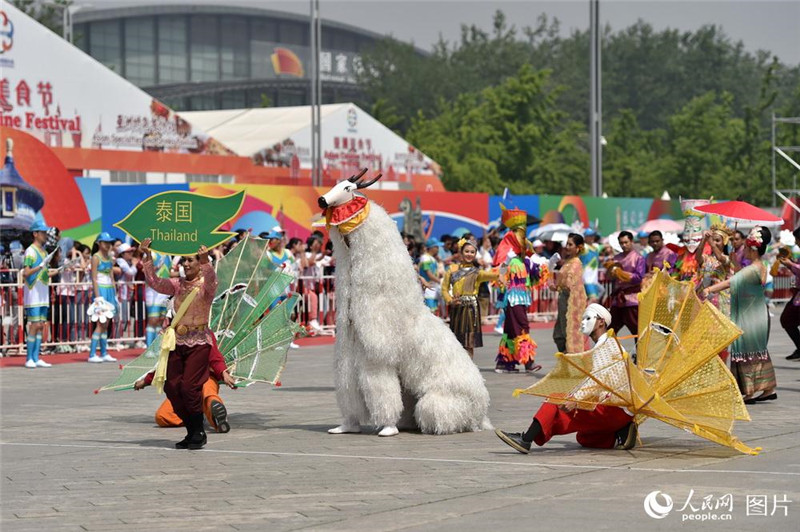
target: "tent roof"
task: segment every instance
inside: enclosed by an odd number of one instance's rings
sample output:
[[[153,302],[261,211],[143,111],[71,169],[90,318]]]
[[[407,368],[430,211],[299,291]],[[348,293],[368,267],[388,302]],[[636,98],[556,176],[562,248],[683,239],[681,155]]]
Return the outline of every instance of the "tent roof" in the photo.
[[[251,156],[266,148],[281,142],[301,130],[311,126],[311,106],[294,106],[286,107],[184,112],[179,115],[184,118],[224,144],[240,156]],[[322,120],[331,115],[352,105],[347,103],[321,105],[320,114]]]

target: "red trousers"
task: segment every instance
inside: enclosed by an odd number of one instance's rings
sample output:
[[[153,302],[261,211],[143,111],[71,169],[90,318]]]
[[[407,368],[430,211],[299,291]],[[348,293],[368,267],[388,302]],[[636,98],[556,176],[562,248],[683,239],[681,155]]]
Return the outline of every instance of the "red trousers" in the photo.
[[[542,432],[534,441],[537,445],[542,446],[554,436],[575,433],[577,441],[583,447],[608,449],[615,447],[616,437],[615,433],[633,421],[633,417],[626,413],[623,409],[618,407],[598,405],[594,410],[590,411],[577,409],[570,412],[563,411],[557,405],[550,403],[544,403],[534,417],[542,427]]]
[[[167,376],[164,390],[173,407],[175,413],[184,421],[192,414],[203,412],[203,387],[209,377],[209,354],[212,348],[211,344],[202,344],[190,347],[178,345],[174,351],[170,352],[167,367]]]

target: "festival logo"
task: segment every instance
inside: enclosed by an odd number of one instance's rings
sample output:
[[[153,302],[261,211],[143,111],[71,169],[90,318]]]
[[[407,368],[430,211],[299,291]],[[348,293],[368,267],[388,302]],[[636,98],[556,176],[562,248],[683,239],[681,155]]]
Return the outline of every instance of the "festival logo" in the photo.
[[[276,47],[273,54],[271,55],[271,59],[274,71],[277,75],[284,74],[300,78],[304,77],[304,71],[302,63],[296,54],[292,51],[286,48]]]
[[[673,507],[673,502],[671,497],[667,494],[660,491],[653,491],[646,496],[644,500],[644,510],[649,516],[655,519],[662,519],[668,516]],[[659,502],[659,495],[663,499],[664,503]]]
[[[13,45],[14,26],[12,22],[5,11],[0,10],[0,18],[2,19],[0,22],[0,55],[12,49]]]
[[[356,110],[354,108],[350,108],[347,113],[347,121],[348,125],[351,130],[355,129],[357,125],[357,118],[358,118]]]

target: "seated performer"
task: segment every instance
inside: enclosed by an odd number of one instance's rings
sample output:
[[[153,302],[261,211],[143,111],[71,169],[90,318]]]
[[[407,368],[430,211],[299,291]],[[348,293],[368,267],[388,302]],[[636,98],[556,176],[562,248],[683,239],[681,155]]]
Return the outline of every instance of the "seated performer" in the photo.
[[[223,382],[232,389],[236,389],[235,381],[228,371],[223,357],[217,348],[215,343],[209,355],[209,377],[203,386],[202,392],[203,400],[203,411],[211,426],[219,433],[226,433],[230,431],[230,426],[227,420],[227,411],[219,395],[219,380]],[[155,421],[161,427],[178,427],[183,426],[183,421],[175,412],[171,402],[167,397],[155,413]],[[140,390],[151,384],[155,375],[155,369],[134,383],[134,390]]]
[[[497,429],[495,432],[500,439],[519,452],[525,454],[529,453],[532,443],[542,446],[555,435],[575,433],[579,444],[584,447],[609,449],[613,448],[629,450],[636,446],[637,426],[632,417],[625,409],[612,406],[598,405],[592,410],[577,409],[576,402],[569,401],[561,406],[546,402],[541,406],[529,428],[524,433],[510,433]],[[597,304],[590,304],[584,312],[581,324],[581,331],[592,339],[596,345],[600,345],[607,340],[608,327],[611,322],[611,316],[608,310]],[[580,389],[571,398],[585,400],[589,397],[579,397]]]
[[[176,315],[171,326],[174,330],[174,349],[167,354],[162,352],[156,369],[154,383],[158,389],[162,386],[176,413],[183,421],[187,429],[187,437],[175,444],[177,449],[200,449],[206,444],[207,438],[203,425],[202,388],[208,377],[209,355],[214,342],[212,333],[208,326],[210,308],[217,286],[216,274],[208,259],[208,249],[204,246],[199,247],[197,255],[186,257],[182,260],[185,277],[164,279],[156,276],[149,247],[151,239],[147,238],[142,241],[140,248],[143,254],[143,267],[147,284],[160,293],[174,296]]]

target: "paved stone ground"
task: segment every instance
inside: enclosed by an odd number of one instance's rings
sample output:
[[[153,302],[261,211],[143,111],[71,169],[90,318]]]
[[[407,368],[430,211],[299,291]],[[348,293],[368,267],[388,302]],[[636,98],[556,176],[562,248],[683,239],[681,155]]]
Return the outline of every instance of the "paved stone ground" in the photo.
[[[653,420],[642,426],[643,445],[631,451],[597,451],[580,448],[572,436],[560,437],[528,456],[515,453],[490,431],[437,437],[408,433],[386,439],[367,434],[332,436],[324,431],[340,422],[332,385],[332,346],[308,347],[292,354],[280,388],[254,386],[249,389],[223,392],[233,429],[228,435],[210,434],[207,449],[194,452],[171,449],[184,430],[156,428],[151,417],[161,400],[153,391],[91,394],[118,374],[114,365],[63,364],[48,370],[0,369],[2,494],[2,530],[15,530],[431,530],[547,529],[576,530],[667,530],[692,517],[708,521],[684,523],[700,529],[753,530],[796,530],[800,509],[800,428],[800,363],[785,361],[789,341],[773,323],[772,351],[777,369],[779,400],[750,407],[753,422],[740,424],[735,432],[747,443],[765,448],[757,458],[738,454]],[[512,389],[529,385],[537,376],[492,373],[496,335],[485,335],[486,345],[476,356],[492,396],[491,418],[496,427],[515,430],[524,429],[541,401],[534,397],[511,398]],[[644,496],[658,490],[672,497],[673,510],[659,521],[644,513]],[[774,499],[792,501],[773,516],[747,516],[747,496],[767,496],[769,514],[775,510]],[[553,366],[551,331],[539,330],[533,332],[546,371]],[[703,509],[704,496],[714,503],[731,493],[734,508],[725,521],[725,508]]]

